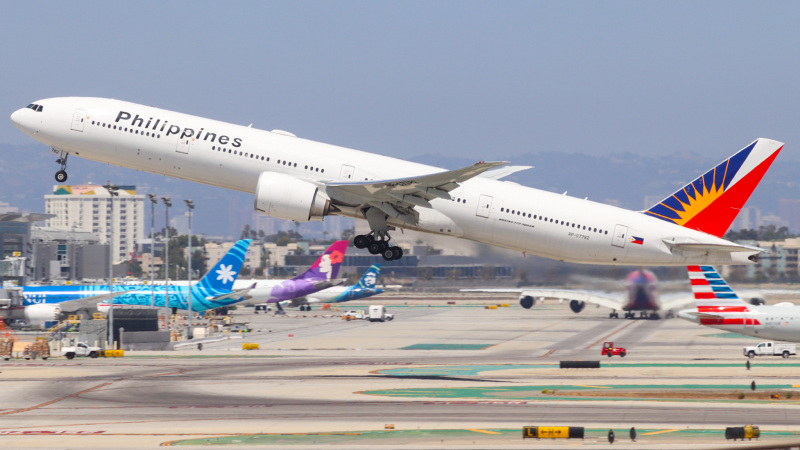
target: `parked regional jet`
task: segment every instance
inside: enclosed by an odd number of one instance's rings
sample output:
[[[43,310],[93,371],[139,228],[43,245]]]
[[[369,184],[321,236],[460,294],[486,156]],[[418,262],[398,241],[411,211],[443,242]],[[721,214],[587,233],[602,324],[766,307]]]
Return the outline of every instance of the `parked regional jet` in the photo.
[[[110,303],[104,303],[113,297],[113,306],[149,306],[154,297],[156,306],[164,307],[167,297],[169,308],[188,309],[188,298],[191,294],[193,311],[199,312],[240,302],[248,296],[251,287],[234,289],[234,283],[240,271],[246,253],[251,241],[247,239],[238,241],[216,265],[199,281],[190,287],[171,285],[167,294],[167,286],[133,285],[114,285],[112,296],[108,285],[24,286],[23,291],[23,319],[32,325],[40,325],[46,322],[59,320],[63,313],[79,313],[86,314],[107,309]]]
[[[390,260],[402,258],[402,249],[391,245],[389,232],[399,228],[457,237],[565,261],[594,264],[631,265],[753,264],[761,250],[727,241],[722,236],[784,145],[771,139],[758,139],[649,209],[637,212],[504,182],[500,179],[529,166],[500,167],[506,162],[480,162],[462,169],[448,170],[303,139],[282,130],[265,131],[113,99],[76,97],[42,99],[12,113],[11,120],[23,132],[51,147],[60,166],[55,179],[64,183],[69,155],[251,193],[256,211],[278,218],[306,222],[334,214],[367,220],[371,232],[354,238],[354,245]]]
[[[338,303],[361,299],[382,293],[382,289],[376,287],[377,280],[380,273],[380,264],[373,264],[363,275],[359,281],[355,284],[350,286],[337,286],[322,290],[309,295],[277,303],[285,307],[298,307],[302,310],[311,311],[311,304],[323,303],[322,304]],[[253,302],[254,299],[247,302]]]
[[[712,266],[687,266],[688,274],[697,308],[680,311],[679,317],[703,325],[745,335],[766,339],[800,342],[800,308],[793,304],[787,302],[774,305],[752,305],[742,300]]]
[[[624,292],[607,292],[571,289],[504,288],[492,289],[461,289],[462,292],[477,292],[518,293],[520,305],[524,308],[529,309],[537,303],[543,303],[545,299],[557,299],[561,301],[569,301],[570,310],[578,314],[585,308],[587,303],[610,308],[609,318],[619,318],[619,311],[625,311],[624,318],[629,319],[636,319],[636,312],[639,312],[639,318],[659,319],[663,313],[667,318],[672,317],[674,311],[692,302],[692,297],[684,294],[670,295],[665,298],[659,298],[657,287],[658,281],[655,275],[650,271],[640,268],[628,274],[625,280],[625,287]]]

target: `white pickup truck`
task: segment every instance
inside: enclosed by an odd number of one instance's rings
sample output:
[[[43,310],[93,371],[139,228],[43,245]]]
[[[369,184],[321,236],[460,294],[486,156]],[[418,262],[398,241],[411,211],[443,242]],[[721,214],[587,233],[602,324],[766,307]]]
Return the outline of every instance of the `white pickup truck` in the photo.
[[[76,356],[87,356],[92,358],[96,358],[100,355],[101,349],[98,347],[93,347],[83,342],[79,342],[74,346],[69,346],[61,348],[61,356],[64,356],[68,359],[72,359]]]
[[[796,355],[796,344],[792,343],[784,343],[762,342],[755,346],[747,346],[743,348],[743,354],[750,358],[757,356],[782,356],[783,358],[787,358],[791,355]]]

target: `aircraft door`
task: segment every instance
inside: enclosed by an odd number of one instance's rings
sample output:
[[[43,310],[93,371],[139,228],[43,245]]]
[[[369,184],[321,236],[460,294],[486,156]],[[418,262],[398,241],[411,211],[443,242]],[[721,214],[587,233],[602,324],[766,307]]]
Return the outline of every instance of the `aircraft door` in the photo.
[[[484,195],[480,195],[477,207],[476,214],[477,216],[482,217],[488,218],[493,198],[490,196]]]
[[[86,116],[86,110],[76,109],[73,118],[71,126],[71,130],[82,132],[84,129],[85,120]]]
[[[346,165],[342,165],[341,171],[340,173],[340,177],[344,180],[352,181],[354,174],[354,170],[355,170],[354,166]]]
[[[623,225],[615,225],[614,233],[612,237],[612,245],[617,247],[624,248],[625,244],[628,239],[628,227]]]
[[[188,154],[193,138],[182,137],[178,139],[178,140],[176,148],[176,151],[180,153]]]

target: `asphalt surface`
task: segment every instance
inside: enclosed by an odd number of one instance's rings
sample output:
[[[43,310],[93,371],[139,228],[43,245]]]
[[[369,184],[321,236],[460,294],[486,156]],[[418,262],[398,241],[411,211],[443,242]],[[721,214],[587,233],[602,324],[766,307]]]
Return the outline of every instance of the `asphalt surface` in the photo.
[[[330,311],[290,312],[284,317],[240,311],[235,315],[237,322],[249,321],[253,333],[217,336],[220,340],[169,352],[127,352],[124,358],[17,360],[0,363],[0,446],[7,448],[145,448],[166,445],[308,446],[347,447],[366,445],[373,447],[515,448],[607,445],[606,430],[619,430],[615,447],[718,448],[735,444],[722,438],[725,427],[758,424],[764,436],[758,441],[776,446],[800,439],[800,359],[757,358],[749,371],[740,348],[758,341],[674,319],[657,321],[608,319],[606,309],[588,308],[577,316],[565,305],[552,304],[526,311],[503,297],[455,297],[456,305],[447,305],[444,299],[394,296],[382,300],[397,317],[392,322],[343,321]],[[579,425],[590,430],[583,441],[521,440],[522,426]],[[684,398],[669,400],[618,396],[588,397],[558,395],[576,389],[650,392],[681,391]],[[558,369],[559,360],[601,360],[601,369]],[[698,399],[690,393],[698,391],[743,392],[745,399]],[[627,358],[599,356],[605,339],[627,348]],[[635,444],[627,438],[630,427],[645,430]],[[512,307],[487,310],[482,305],[509,302]],[[242,343],[259,343],[259,350],[242,350]],[[798,395],[789,400],[785,395],[796,388]],[[749,391],[751,382],[766,388]],[[779,393],[779,400],[769,400],[769,393]]]

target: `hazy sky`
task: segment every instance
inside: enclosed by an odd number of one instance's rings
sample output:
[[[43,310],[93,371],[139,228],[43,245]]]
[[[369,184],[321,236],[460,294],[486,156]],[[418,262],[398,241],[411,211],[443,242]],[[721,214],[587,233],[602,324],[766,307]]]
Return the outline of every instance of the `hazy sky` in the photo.
[[[5,119],[0,120],[0,143],[33,142],[9,123],[8,114],[36,99],[58,96],[91,96],[112,97],[266,129],[283,129],[310,139],[401,157],[430,153],[466,156],[479,161],[549,150],[601,154],[628,150],[658,155],[699,150],[723,159],[760,136],[788,142],[783,157],[791,157],[800,136],[798,120],[800,33],[800,2],[585,2],[577,1],[473,2],[469,1],[383,2],[288,1],[284,2],[43,2],[0,2],[0,82]]]

